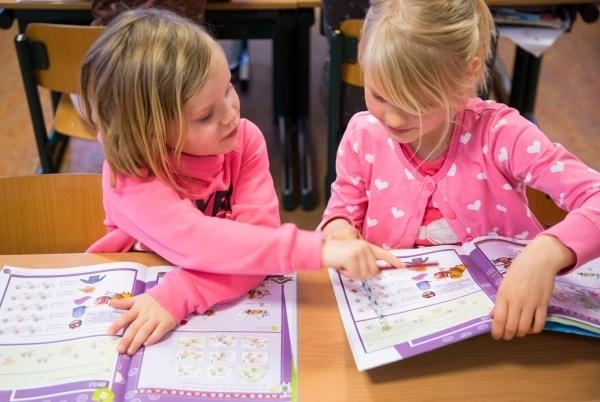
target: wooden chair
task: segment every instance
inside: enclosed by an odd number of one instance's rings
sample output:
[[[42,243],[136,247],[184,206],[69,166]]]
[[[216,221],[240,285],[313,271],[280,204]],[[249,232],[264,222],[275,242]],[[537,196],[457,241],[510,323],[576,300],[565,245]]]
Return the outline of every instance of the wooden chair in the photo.
[[[363,79],[357,59],[357,47],[363,20],[359,19],[348,19],[343,22],[330,38],[330,55],[328,114],[329,112],[328,129],[327,160],[327,169],[325,181],[325,193],[328,199],[330,195],[330,188],[336,176],[335,167],[336,154],[339,143],[346,127],[343,122],[343,85],[352,85],[358,87],[363,87]],[[562,220],[567,213],[561,209],[547,195],[531,188],[527,188],[527,195],[528,201],[532,211],[546,229]]]
[[[79,92],[80,65],[85,54],[91,45],[104,30],[105,27],[52,24],[46,23],[29,23],[24,33],[16,34],[15,43],[22,78],[26,95],[37,148],[40,160],[41,173],[53,173],[58,172],[63,154],[70,136],[94,140],[96,139],[96,133],[82,121],[76,107],[71,100],[69,94],[75,94]],[[44,116],[40,95],[39,88],[51,90],[54,116]],[[50,121],[50,129],[46,129]]]
[[[334,31],[330,39],[330,53],[328,99],[328,114],[327,153],[325,185],[326,201],[330,195],[330,187],[336,177],[335,164],[337,148],[345,129],[345,125],[343,121],[343,85],[352,85],[358,87],[363,87],[363,80],[357,58],[357,46],[363,19],[348,19],[343,22],[338,29]]]
[[[92,243],[107,232],[103,224],[104,214],[102,199],[101,174],[75,173],[36,175],[0,178],[0,254],[28,254],[84,252]]]
[[[526,191],[529,207],[545,229],[546,229],[563,220],[567,213],[566,211],[558,207],[548,195],[540,191],[531,188],[527,188]]]

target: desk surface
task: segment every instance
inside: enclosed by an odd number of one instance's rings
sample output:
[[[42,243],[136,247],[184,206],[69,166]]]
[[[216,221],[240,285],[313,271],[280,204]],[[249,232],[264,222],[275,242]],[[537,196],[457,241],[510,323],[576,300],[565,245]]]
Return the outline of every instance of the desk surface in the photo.
[[[299,401],[428,401],[449,400],[472,401],[476,400],[495,401],[600,401],[600,340],[591,338],[547,332],[507,342],[493,341],[487,334],[415,357],[365,372],[357,372],[343,329],[327,273],[322,271],[314,273],[302,273],[299,277],[299,373]],[[126,254],[84,254],[0,256],[0,265],[6,264],[31,267],[51,267],[85,265],[123,260],[140,262],[150,266],[164,264],[163,260],[151,254],[130,253]]]

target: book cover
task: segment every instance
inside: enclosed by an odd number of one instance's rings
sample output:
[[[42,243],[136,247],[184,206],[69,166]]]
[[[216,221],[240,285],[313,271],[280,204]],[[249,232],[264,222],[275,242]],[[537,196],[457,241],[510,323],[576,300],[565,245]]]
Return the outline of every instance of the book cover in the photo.
[[[32,269],[4,266],[0,276],[0,401],[68,402],[85,401],[105,402],[138,401],[236,401],[254,399],[289,401],[296,400],[297,335],[296,276],[270,276],[244,297],[233,302],[216,306],[202,315],[192,315],[158,343],[142,349],[132,356],[119,355],[116,350],[120,337],[106,335],[107,327],[122,313],[110,307],[108,302],[114,297],[130,297],[157,283],[171,267],[147,267],[133,263],[111,263],[84,267],[53,269]]]
[[[497,237],[482,237],[460,247],[440,246],[406,250],[393,250],[394,254],[413,266],[405,269],[383,269],[380,274],[363,282],[345,278],[331,268],[329,272],[342,321],[358,370],[362,371],[423,353],[492,331],[490,314],[498,286],[514,258],[527,243],[521,241]],[[590,262],[567,274],[556,278],[555,288],[550,304],[546,329],[589,336],[600,336],[600,259]]]

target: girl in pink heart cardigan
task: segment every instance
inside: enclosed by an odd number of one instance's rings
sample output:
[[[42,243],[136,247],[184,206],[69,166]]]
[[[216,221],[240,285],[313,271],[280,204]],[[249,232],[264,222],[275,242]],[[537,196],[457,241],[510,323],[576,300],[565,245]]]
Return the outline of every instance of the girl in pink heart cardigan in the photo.
[[[116,334],[126,327],[118,347],[120,352],[132,354],[141,346],[154,344],[189,313],[202,313],[215,304],[240,297],[261,282],[265,275],[334,267],[351,277],[361,278],[378,273],[376,258],[383,258],[398,266],[403,265],[386,251],[361,240],[324,240],[320,232],[300,230],[292,224],[281,225],[277,198],[270,173],[266,145],[262,134],[254,124],[240,117],[239,99],[232,85],[228,64],[222,49],[198,24],[165,10],[146,9],[122,12],[88,51],[82,66],[81,80],[83,115],[98,128],[106,159],[103,169],[103,197],[108,233],[89,248],[88,252],[153,251],[180,268],[168,273],[160,283],[142,295],[112,302],[113,307],[127,310],[109,329],[109,334]]]
[[[479,87],[485,86],[495,24],[484,0],[373,0],[365,19],[359,45],[359,60],[363,72],[367,112],[358,113],[350,120],[337,152],[337,177],[331,188],[331,196],[319,226],[328,238],[361,238],[385,248],[406,248],[439,244],[461,244],[478,236],[494,234],[531,240],[512,264],[499,289],[492,315],[492,337],[506,339],[542,331],[556,274],[580,265],[600,255],[600,174],[589,168],[559,144],[554,144],[533,124],[505,105],[473,97]],[[541,190],[569,213],[564,221],[545,231],[528,208],[525,192],[526,186]]]

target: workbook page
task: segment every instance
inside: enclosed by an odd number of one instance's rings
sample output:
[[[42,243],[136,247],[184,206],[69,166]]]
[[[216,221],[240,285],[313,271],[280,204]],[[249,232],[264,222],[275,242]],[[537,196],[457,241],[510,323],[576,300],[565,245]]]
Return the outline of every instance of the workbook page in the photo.
[[[343,277],[334,270],[329,270],[341,315],[359,369],[366,369],[428,351],[491,330],[489,313],[493,305],[494,289],[481,272],[465,267],[468,260],[459,254],[459,248],[436,247],[425,249],[393,251],[402,261],[414,263],[423,262],[410,268],[382,270],[379,275],[368,279],[367,283],[373,294],[370,298],[361,282]]]
[[[46,401],[51,395],[63,401],[84,400],[98,390],[113,388],[113,383],[123,382],[116,370],[119,359],[116,349],[119,338],[106,335],[108,327],[121,313],[108,306],[112,297],[130,297],[143,282],[144,268],[137,264],[119,263],[83,267],[54,269],[31,269],[3,266],[0,277],[0,401]]]
[[[293,357],[295,348],[296,316],[296,279],[292,276],[277,276],[268,278],[244,297],[231,303],[218,305],[201,315],[191,316],[167,337],[132,358],[129,371],[136,374],[129,379],[128,395],[139,401],[152,401],[160,394],[161,401],[170,401],[170,394],[175,401],[196,400],[243,400],[255,398],[281,401],[292,400],[292,374],[294,367]]]
[[[585,333],[556,325],[549,325],[548,329],[557,330],[563,332],[574,332],[594,336],[593,333],[600,334],[600,259],[595,259],[583,265],[564,274],[556,276],[554,287],[548,310],[548,321],[567,325],[576,326],[591,333]],[[484,271],[497,288],[501,280],[508,271],[513,261],[526,245],[526,241],[502,238],[483,238],[472,243],[473,250],[481,253],[472,252],[472,257]]]

